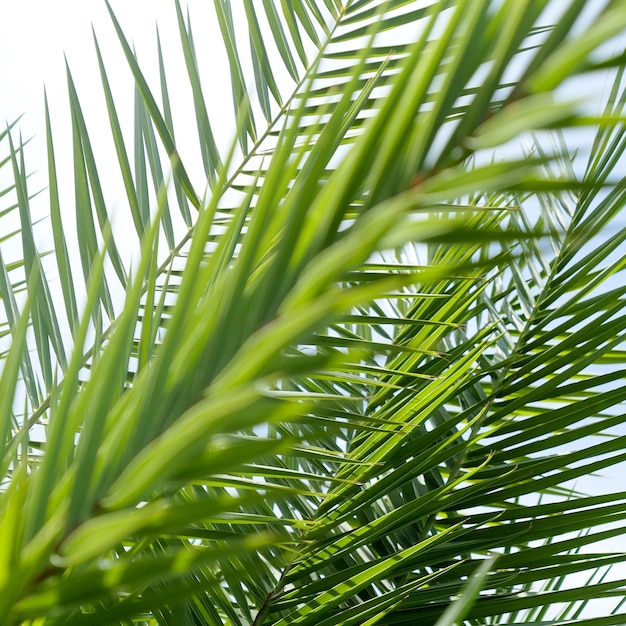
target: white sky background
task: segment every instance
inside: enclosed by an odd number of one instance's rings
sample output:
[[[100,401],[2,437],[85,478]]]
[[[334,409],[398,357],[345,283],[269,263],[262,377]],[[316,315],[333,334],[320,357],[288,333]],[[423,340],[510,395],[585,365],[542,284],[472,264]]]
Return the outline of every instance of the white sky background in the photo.
[[[24,139],[31,139],[26,154],[27,169],[34,174],[29,182],[31,192],[47,186],[46,144],[43,97],[45,87],[50,107],[62,206],[73,207],[71,127],[66,82],[66,58],[76,86],[98,162],[108,158],[116,160],[92,34],[93,26],[101,48],[126,140],[132,137],[134,83],[103,0],[4,0],[0,25],[0,122],[3,126],[23,114],[18,126]],[[109,0],[128,40],[136,47],[141,66],[152,88],[158,90],[156,27],[158,23],[175,123],[179,150],[197,190],[202,191],[205,179],[197,151],[197,132],[191,94],[183,59],[174,4],[171,0]],[[182,7],[191,11],[195,43],[200,61],[209,113],[219,145],[224,145],[232,139],[232,98],[228,76],[228,64],[211,3],[203,0],[182,0]],[[125,197],[118,168],[112,166],[110,182],[103,170],[106,202],[113,203],[113,223],[130,218],[123,210],[116,210],[115,199]],[[41,217],[47,214],[45,193],[34,205]],[[228,117],[227,124],[216,123],[220,116]],[[111,193],[111,185],[119,191]]]
[[[26,154],[27,169],[35,172],[30,190],[43,189],[47,183],[46,146],[43,99],[43,87],[45,83],[50,105],[62,199],[73,213],[71,130],[65,73],[64,52],[71,69],[99,162],[108,155],[114,160],[108,189],[106,173],[103,177],[107,202],[112,205],[114,221],[130,220],[123,210],[124,193],[118,171],[92,36],[91,25],[95,27],[109,75],[126,137],[132,137],[133,95],[133,80],[125,60],[103,0],[1,0],[0,39],[0,123],[10,122],[23,114],[19,127],[25,139],[32,138]],[[153,87],[158,85],[155,29],[158,22],[166,64],[179,149],[197,189],[201,191],[204,178],[197,152],[197,131],[179,38],[173,0],[109,0],[129,41],[135,44],[141,66]],[[219,143],[223,146],[232,139],[232,113],[227,61],[221,42],[221,35],[209,0],[182,0],[183,10],[189,5],[211,121]],[[581,490],[599,492],[622,488],[614,468],[607,471],[615,480],[587,479],[578,483]],[[42,218],[47,213],[47,195],[43,194],[35,208]],[[219,115],[225,116],[227,122],[219,124]],[[194,156],[185,159],[186,149]],[[595,87],[601,89],[605,86],[596,82]],[[235,0],[233,8],[241,4]]]
[[[11,2],[4,1],[0,27],[0,114],[9,120],[26,113],[19,126],[25,131],[43,134],[43,88],[45,84],[55,117],[68,112],[64,57],[66,56],[86,112],[93,113],[94,109],[106,115],[92,35],[92,24],[96,32],[111,79],[128,94],[133,83],[103,0],[22,0]],[[179,54],[182,63],[174,5],[170,0],[111,0],[111,5],[129,40],[135,44],[140,56],[151,61],[156,59],[156,27],[158,23],[167,63],[173,52]],[[209,3],[191,0],[188,4],[193,13],[198,49],[204,50],[210,47],[214,55],[223,56],[222,49],[210,44],[220,37],[218,26],[209,11]],[[212,64],[212,69],[225,77],[227,68],[221,62]],[[186,82],[182,79],[179,84],[174,81],[173,93],[185,88]],[[148,64],[148,69],[154,70],[157,66]],[[171,72],[167,78],[175,79],[175,74]]]
[[[8,122],[24,113],[20,126],[25,136],[35,136],[35,148],[30,150],[29,159],[37,158],[45,138],[43,122],[43,87],[45,83],[53,117],[53,128],[59,128],[59,118],[64,118],[66,132],[69,114],[65,76],[64,53],[67,58],[86,112],[95,117],[94,113],[105,113],[91,29],[93,23],[111,71],[111,78],[127,87],[132,84],[123,65],[123,58],[109,19],[104,2],[100,0],[58,0],[54,2],[43,0],[21,0],[3,3],[0,27],[0,113]],[[155,24],[158,19],[166,44],[170,28],[162,28],[169,23],[174,26],[172,4],[167,0],[112,0],[112,6],[123,25],[130,40],[134,41],[141,52],[154,41]],[[61,140],[62,131],[54,135]]]

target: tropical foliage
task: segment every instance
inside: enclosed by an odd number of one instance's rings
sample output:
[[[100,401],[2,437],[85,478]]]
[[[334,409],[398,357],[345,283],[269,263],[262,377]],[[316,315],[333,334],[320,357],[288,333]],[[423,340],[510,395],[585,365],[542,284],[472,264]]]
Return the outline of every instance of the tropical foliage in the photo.
[[[272,0],[214,1],[231,73],[233,143],[221,146],[207,110],[211,63],[197,56],[194,41],[202,32],[174,1],[194,111],[204,184],[192,182],[193,155],[180,148],[165,61],[168,50],[157,49],[161,80],[150,84],[112,11],[111,18],[136,83],[133,135],[126,134],[101,50],[98,64],[128,212],[123,234],[110,225],[111,198],[101,180],[112,164],[98,159],[73,78],[68,71],[74,162],[59,163],[47,107],[49,221],[33,225],[27,153],[15,126],[2,132],[3,168],[13,179],[4,192],[0,294],[3,307],[0,395],[0,612],[2,624],[332,625],[542,623],[624,624],[619,605],[626,581],[606,572],[624,558],[597,542],[622,535],[626,492],[584,496],[574,482],[625,460],[623,441],[625,293],[622,155],[625,147],[623,58],[613,39],[626,29],[626,3],[577,0]],[[568,80],[587,80],[608,71],[610,86],[600,113],[567,96]],[[50,228],[53,251],[36,247],[40,228]],[[601,618],[584,617],[591,598],[601,598]],[[65,198],[72,170],[75,219]]]

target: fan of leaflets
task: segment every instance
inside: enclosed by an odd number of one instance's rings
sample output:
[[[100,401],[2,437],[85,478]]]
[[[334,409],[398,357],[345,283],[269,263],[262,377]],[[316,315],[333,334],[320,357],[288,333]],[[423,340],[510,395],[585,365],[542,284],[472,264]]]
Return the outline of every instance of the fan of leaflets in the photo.
[[[16,126],[3,131],[2,202],[0,437],[0,614],[3,625],[104,624],[282,626],[525,623],[623,624],[624,579],[609,568],[625,559],[598,542],[622,535],[626,492],[585,496],[574,489],[575,481],[625,461],[624,433],[624,238],[624,56],[611,44],[626,28],[626,3],[576,0],[369,1],[365,0],[215,0],[214,7],[230,68],[233,108],[231,121],[209,117],[212,60],[195,54],[204,26],[174,4],[197,126],[198,159],[177,148],[176,115],[164,68],[168,50],[156,49],[161,81],[149,85],[113,11],[111,18],[136,83],[134,135],[125,135],[104,59],[95,43],[127,215],[124,238],[108,226],[111,203],[101,179],[113,164],[96,156],[75,84],[67,71],[74,153],[72,166],[57,161],[47,107],[49,221],[33,225],[26,151]],[[573,77],[581,85],[600,72],[610,72],[610,93],[597,116],[558,89]],[[40,228],[48,228],[55,245],[50,253],[35,246]],[[63,203],[66,173],[73,169],[74,207]],[[219,146],[214,128],[229,123],[233,145]],[[197,188],[188,173],[201,164],[205,181]],[[131,269],[128,241],[137,242]],[[589,149],[571,149],[587,137]]]

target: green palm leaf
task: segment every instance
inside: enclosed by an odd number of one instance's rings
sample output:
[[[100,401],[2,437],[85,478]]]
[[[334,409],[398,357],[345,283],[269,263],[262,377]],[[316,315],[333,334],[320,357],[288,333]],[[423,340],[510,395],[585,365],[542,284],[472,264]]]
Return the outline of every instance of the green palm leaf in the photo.
[[[623,77],[619,68],[603,114],[591,118],[557,91],[565,80],[595,68],[621,67],[623,56],[602,52],[601,43],[625,31],[626,11],[622,2],[607,2],[582,32],[575,30],[586,3],[575,0],[563,4],[553,25],[546,20],[555,5],[543,2],[311,0],[243,2],[244,35],[229,0],[215,0],[215,11],[231,73],[233,143],[221,147],[209,111],[203,64],[193,41],[199,31],[177,1],[174,6],[196,122],[203,183],[195,188],[192,157],[180,148],[160,43],[158,89],[151,88],[117,19],[110,13],[136,84],[134,135],[124,136],[104,57],[95,46],[131,229],[123,239],[110,223],[100,167],[69,70],[77,246],[63,218],[51,120],[47,118],[49,195],[54,254],[45,259],[35,245],[24,147],[9,128],[5,134],[13,181],[3,195],[15,197],[0,219],[19,218],[22,254],[7,262],[0,256],[0,294],[4,307],[0,418],[3,479],[0,499],[0,613],[7,624],[353,624],[534,623],[586,619],[579,601],[620,599],[625,581],[592,576],[584,589],[571,589],[568,575],[604,570],[623,559],[592,544],[621,534],[625,494],[581,495],[572,482],[626,460],[620,439],[624,348],[622,227]],[[574,174],[568,132],[589,125],[595,134],[582,176]],[[538,133],[532,152],[514,153],[506,145],[530,133]],[[611,617],[582,623],[622,623],[617,600]],[[129,238],[139,243],[133,267],[125,254]]]

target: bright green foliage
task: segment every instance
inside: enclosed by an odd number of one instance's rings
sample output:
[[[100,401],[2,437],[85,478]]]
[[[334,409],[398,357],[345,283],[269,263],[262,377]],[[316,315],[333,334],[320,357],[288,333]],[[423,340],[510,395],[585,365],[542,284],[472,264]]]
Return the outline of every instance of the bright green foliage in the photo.
[[[2,250],[21,248],[18,260],[0,258],[1,337],[0,420],[0,623],[36,626],[108,624],[274,626],[509,624],[624,624],[624,581],[606,570],[625,558],[595,543],[621,535],[626,512],[626,492],[584,496],[571,485],[624,460],[625,295],[623,155],[625,151],[623,56],[604,44],[626,30],[626,2],[594,2],[596,13],[584,12],[586,0],[214,0],[231,73],[233,146],[219,146],[208,111],[207,61],[195,53],[199,30],[176,0],[174,11],[190,84],[206,187],[196,188],[177,149],[176,121],[164,68],[168,50],[157,49],[161,84],[149,85],[113,13],[112,20],[136,83],[134,136],[125,135],[101,50],[97,58],[128,211],[125,241],[109,227],[110,202],[100,178],[110,163],[97,161],[75,84],[68,69],[74,163],[57,162],[47,108],[50,225],[55,250],[47,256],[35,247],[25,151],[15,127],[0,136],[14,185],[2,192],[1,223],[19,219],[19,231],[1,238]],[[579,80],[609,70],[612,86],[603,110],[595,117],[559,88],[572,76]],[[60,189],[60,172],[73,172],[77,231],[71,233]],[[603,619],[585,618],[584,603],[600,597]],[[572,155],[579,137],[592,137],[589,150]],[[129,240],[138,242],[132,268],[126,254]]]

